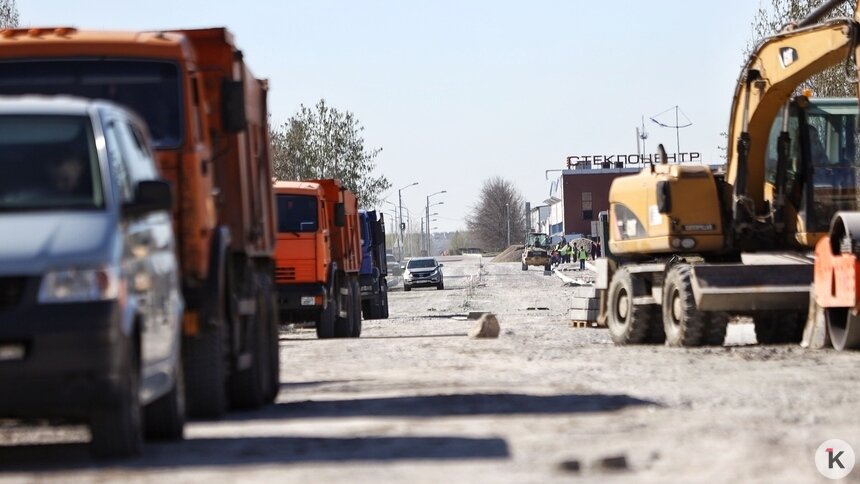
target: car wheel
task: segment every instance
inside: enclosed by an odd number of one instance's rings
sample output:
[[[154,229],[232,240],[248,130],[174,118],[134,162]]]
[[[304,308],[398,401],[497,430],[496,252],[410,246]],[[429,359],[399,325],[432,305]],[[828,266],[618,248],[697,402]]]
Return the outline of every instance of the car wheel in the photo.
[[[143,441],[142,411],[140,403],[140,369],[137,344],[129,341],[130,351],[126,351],[122,381],[119,390],[120,395],[110,408],[103,408],[95,411],[91,418],[90,427],[92,437],[91,444],[91,451],[98,458],[123,458],[138,455],[142,451]]]
[[[154,440],[181,440],[184,436],[184,426],[186,418],[185,397],[184,372],[182,368],[181,359],[177,359],[174,368],[174,382],[172,388],[163,396],[146,406],[144,410],[144,425],[146,438]]]

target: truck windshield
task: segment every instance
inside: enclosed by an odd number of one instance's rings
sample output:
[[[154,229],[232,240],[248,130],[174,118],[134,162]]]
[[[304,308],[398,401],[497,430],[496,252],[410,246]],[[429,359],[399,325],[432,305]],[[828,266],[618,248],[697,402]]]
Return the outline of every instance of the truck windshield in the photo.
[[[169,149],[178,148],[182,141],[181,85],[179,71],[176,65],[168,62],[115,60],[63,60],[52,59],[41,61],[5,61],[0,64],[0,95],[38,94],[53,95],[58,94],[110,100],[128,107],[142,117],[149,126],[155,147]]]
[[[85,116],[0,115],[0,212],[40,210],[95,209],[105,206],[98,160],[90,120]]]
[[[318,228],[318,221],[317,200],[314,196],[296,195],[277,195],[277,202],[278,226],[278,232],[316,232]]]

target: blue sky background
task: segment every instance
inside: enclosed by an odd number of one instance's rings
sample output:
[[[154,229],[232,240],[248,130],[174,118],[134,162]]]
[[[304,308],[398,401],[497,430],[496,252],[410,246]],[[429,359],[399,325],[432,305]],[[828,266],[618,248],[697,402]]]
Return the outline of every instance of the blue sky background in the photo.
[[[397,188],[418,180],[419,185],[403,191],[404,203],[413,213],[420,214],[427,194],[445,189],[448,193],[436,197],[440,230],[464,228],[463,217],[476,202],[482,180],[497,175],[513,181],[529,202],[540,203],[549,193],[543,170],[563,168],[566,155],[636,152],[635,129],[645,115],[649,152],[661,141],[674,151],[675,132],[648,122],[648,117],[679,104],[694,125],[681,130],[681,151],[701,151],[704,161],[718,163],[733,92],[759,0],[665,0],[601,2],[569,1],[335,1],[301,0],[228,2],[220,0],[145,1],[105,0],[18,0],[21,25],[61,25],[105,29],[160,29],[226,25],[234,34],[256,76],[271,79],[270,109],[274,122],[283,123],[303,105],[314,105],[321,97],[334,107],[354,112],[364,126],[367,147],[383,147],[377,166]]]

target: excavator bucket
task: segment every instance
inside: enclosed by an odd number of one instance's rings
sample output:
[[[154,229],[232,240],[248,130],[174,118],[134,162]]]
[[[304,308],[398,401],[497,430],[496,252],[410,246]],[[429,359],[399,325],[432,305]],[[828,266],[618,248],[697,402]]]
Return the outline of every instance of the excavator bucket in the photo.
[[[698,309],[708,311],[722,311],[739,312],[765,310],[789,310],[794,309],[806,311],[809,301],[810,288],[813,278],[813,263],[799,262],[794,264],[709,264],[692,266],[692,287]]]

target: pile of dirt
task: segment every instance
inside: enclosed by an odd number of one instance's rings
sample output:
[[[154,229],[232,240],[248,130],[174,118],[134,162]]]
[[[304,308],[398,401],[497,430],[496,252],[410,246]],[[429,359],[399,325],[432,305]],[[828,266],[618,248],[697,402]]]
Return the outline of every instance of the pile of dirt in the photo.
[[[512,245],[499,254],[490,261],[493,262],[517,262],[521,260],[522,251],[524,247],[523,245]]]

